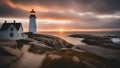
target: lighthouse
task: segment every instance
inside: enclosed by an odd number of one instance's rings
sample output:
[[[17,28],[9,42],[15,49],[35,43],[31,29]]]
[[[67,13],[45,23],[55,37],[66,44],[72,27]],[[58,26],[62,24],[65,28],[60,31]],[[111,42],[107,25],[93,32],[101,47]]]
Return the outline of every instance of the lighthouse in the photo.
[[[29,22],[29,32],[36,33],[36,17],[35,12],[32,8],[32,11],[30,11]]]

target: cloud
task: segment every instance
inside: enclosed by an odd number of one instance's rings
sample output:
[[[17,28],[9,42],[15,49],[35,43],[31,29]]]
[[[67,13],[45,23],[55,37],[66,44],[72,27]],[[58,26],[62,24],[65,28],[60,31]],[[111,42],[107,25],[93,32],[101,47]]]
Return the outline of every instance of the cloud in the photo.
[[[106,28],[106,27],[109,28],[120,28],[120,19],[115,19],[113,20],[112,20],[108,22],[110,24],[104,24],[103,27]]]
[[[27,15],[27,13],[19,9],[11,9],[10,7],[6,6],[2,7],[0,7],[1,11],[0,9],[0,16],[3,17],[9,17],[14,18],[12,17],[21,18],[27,16],[26,13]]]
[[[47,9],[50,10],[57,10],[55,9],[63,10],[67,10],[72,8],[72,9],[80,11],[92,11],[98,13],[112,13],[116,12],[120,10],[119,5],[120,7],[120,1],[118,0],[29,0],[31,1],[27,0],[23,0],[25,1],[19,0],[8,0],[7,3],[9,1],[10,2],[17,6],[22,5],[27,5],[25,6],[30,5],[28,6],[32,5],[30,6],[35,5],[41,7],[47,10]]]
[[[62,27],[67,28],[72,28],[76,29],[85,28],[95,28],[93,29],[100,28],[119,28],[120,24],[119,22],[120,18],[120,1],[118,0],[23,0],[1,0],[0,5],[0,18],[28,18],[29,16],[29,12],[31,9],[35,9],[39,26],[41,27],[39,28],[44,28],[52,29],[53,27],[56,28]]]
[[[21,14],[20,15],[24,12],[25,12],[25,14],[31,10],[31,9],[35,9],[38,12],[49,12],[64,11],[66,12],[72,9],[73,10],[80,12],[91,12],[99,14],[109,14],[107,13],[112,14],[118,12],[119,12],[120,8],[119,9],[120,3],[120,1],[118,0],[23,0],[25,1],[19,0],[1,0],[0,10],[3,11],[7,12],[6,13],[0,12],[0,14],[3,14],[10,13],[7,15],[11,16],[11,14],[15,15],[11,12],[14,12],[16,9],[17,14]],[[23,16],[25,16],[24,13]]]
[[[72,20],[70,21],[74,20],[77,20],[79,18],[77,16],[70,13],[64,12],[42,12],[40,13],[36,16],[40,16],[37,18],[42,19],[47,19],[60,20]]]
[[[120,10],[119,5],[120,7],[120,1],[118,0],[96,0],[92,2],[90,6],[90,10],[91,9],[96,12],[99,13],[112,13],[119,12]]]
[[[25,17],[26,13],[25,11],[18,8],[15,9],[11,7],[6,3],[8,1],[6,0],[2,0],[0,3],[0,17],[20,17],[18,18],[23,17]]]

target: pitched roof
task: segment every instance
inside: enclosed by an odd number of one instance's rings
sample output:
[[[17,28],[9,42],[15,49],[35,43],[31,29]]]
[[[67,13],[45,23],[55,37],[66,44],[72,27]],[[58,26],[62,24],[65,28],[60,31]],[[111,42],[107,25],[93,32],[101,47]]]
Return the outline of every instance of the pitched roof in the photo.
[[[3,23],[3,24],[0,30],[5,30],[8,29],[12,24],[18,31],[21,25],[22,27],[22,24],[20,23]]]
[[[33,8],[31,12],[30,10],[30,13],[35,13],[34,9]]]

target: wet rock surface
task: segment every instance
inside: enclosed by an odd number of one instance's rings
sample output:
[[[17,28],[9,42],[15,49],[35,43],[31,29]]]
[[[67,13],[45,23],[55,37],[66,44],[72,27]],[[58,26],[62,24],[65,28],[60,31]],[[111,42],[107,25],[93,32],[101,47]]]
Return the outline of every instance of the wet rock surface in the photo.
[[[112,41],[111,40],[109,37],[103,36],[99,36],[86,34],[72,34],[74,35],[70,35],[70,37],[81,38],[85,38],[81,41],[89,45],[99,46],[102,47],[111,49],[115,49],[120,50],[120,44],[117,44]]]
[[[39,34],[28,34],[29,38],[31,38],[31,41],[33,38],[34,41],[33,42],[29,42],[29,46],[30,44],[31,46],[29,50],[30,52],[37,53],[41,54],[47,52],[48,51],[52,51],[56,49],[66,48],[70,48],[74,45],[72,44],[71,44],[64,40],[58,37],[49,35]]]
[[[73,45],[62,39],[61,38],[49,35],[39,34],[29,34],[29,37],[34,39],[40,43],[42,43],[53,48],[62,48],[66,47],[67,48],[71,48]]]

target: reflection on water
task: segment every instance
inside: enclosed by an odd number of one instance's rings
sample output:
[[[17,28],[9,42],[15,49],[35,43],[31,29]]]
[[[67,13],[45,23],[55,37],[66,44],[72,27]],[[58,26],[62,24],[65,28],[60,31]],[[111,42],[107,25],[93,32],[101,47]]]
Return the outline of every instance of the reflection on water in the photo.
[[[60,37],[65,36],[65,32],[61,31],[62,32],[58,32],[58,36],[62,36]]]
[[[85,43],[80,42],[84,39],[82,38],[76,38],[70,37],[67,35],[71,35],[63,31],[59,31],[61,32],[45,32],[42,34],[46,34],[56,36],[61,38],[65,40],[70,43],[74,44],[75,45],[79,45],[77,44],[81,45],[85,45]]]
[[[80,42],[84,39],[82,38],[78,38],[68,37],[64,36],[66,37],[60,37],[70,43],[72,43],[74,45],[85,45],[87,44]]]
[[[80,42],[84,39],[82,38],[75,38],[66,36],[65,33],[61,32],[63,33],[59,33],[57,36],[67,41],[68,42],[73,44],[74,45],[79,45],[77,44],[81,45],[85,45],[85,43]]]
[[[84,39],[80,38],[76,38],[68,37],[68,35],[75,34],[86,34],[99,35],[105,36],[108,35],[113,35],[120,36],[120,31],[103,31],[89,32],[80,32],[78,31],[74,32],[76,31],[70,32],[60,31],[56,32],[58,31],[54,32],[38,32],[39,35],[39,33],[46,34],[56,36],[57,36],[75,45],[81,44],[79,45],[86,45],[80,41]]]

